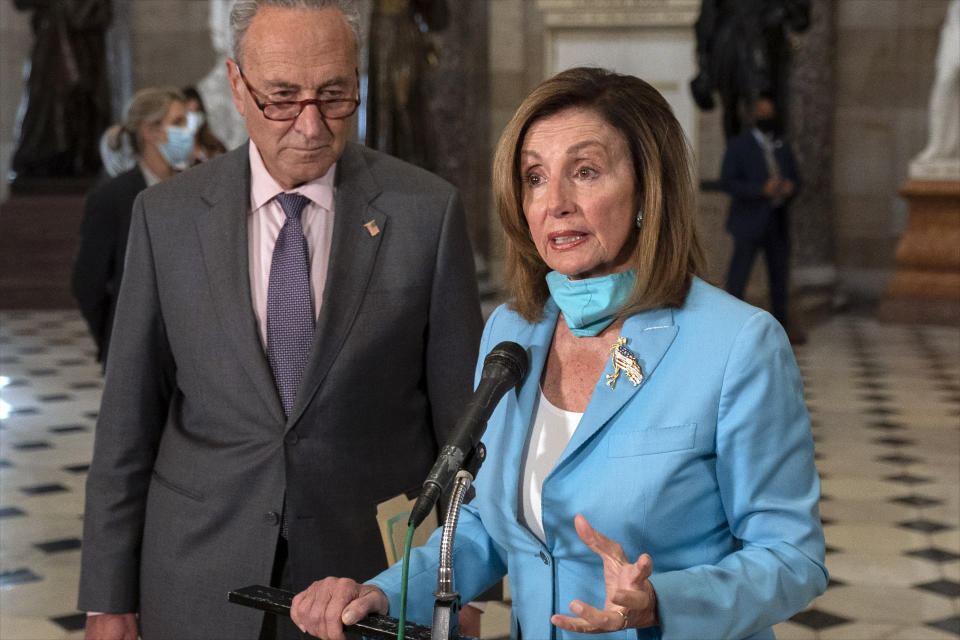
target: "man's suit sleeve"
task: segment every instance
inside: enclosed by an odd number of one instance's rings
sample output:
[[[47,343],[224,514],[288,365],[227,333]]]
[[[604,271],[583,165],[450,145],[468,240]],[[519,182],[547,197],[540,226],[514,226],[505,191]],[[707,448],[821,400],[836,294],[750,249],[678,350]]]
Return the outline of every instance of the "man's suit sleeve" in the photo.
[[[71,291],[96,343],[98,350],[102,356],[109,313],[110,298],[108,284],[117,272],[119,265],[114,264],[117,243],[127,239],[118,238],[118,227],[113,215],[116,206],[99,190],[94,190],[86,199],[80,234],[80,243],[71,278]]]
[[[434,428],[438,446],[444,445],[472,391],[472,371],[477,359],[477,353],[482,327],[482,321],[472,251],[467,232],[463,207],[458,193],[453,191],[446,204],[436,254],[436,261],[432,286],[425,355],[427,384]]]
[[[747,165],[749,149],[743,138],[737,137],[730,140],[722,162],[721,175],[722,189],[736,199],[745,200],[761,200],[766,198],[763,192],[764,180],[759,179],[757,175],[752,175]]]
[[[114,613],[136,612],[138,607],[140,550],[147,494],[158,444],[165,423],[172,394],[173,366],[160,308],[158,286],[142,192],[135,202],[124,274],[117,309],[117,317],[112,337],[104,391],[95,435],[94,452],[86,486],[86,498],[78,609]]]

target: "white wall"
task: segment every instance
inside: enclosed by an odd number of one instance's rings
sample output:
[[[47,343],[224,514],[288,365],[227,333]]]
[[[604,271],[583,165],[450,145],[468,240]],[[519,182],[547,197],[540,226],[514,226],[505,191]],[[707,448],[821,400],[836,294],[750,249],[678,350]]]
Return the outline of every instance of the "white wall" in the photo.
[[[555,29],[547,35],[547,76],[574,66],[600,66],[617,72],[636,76],[648,82],[661,93],[671,106],[694,149],[697,149],[697,114],[688,87],[688,80],[696,75],[695,54],[696,45],[693,30],[688,27],[634,27],[630,28],[597,28]]]

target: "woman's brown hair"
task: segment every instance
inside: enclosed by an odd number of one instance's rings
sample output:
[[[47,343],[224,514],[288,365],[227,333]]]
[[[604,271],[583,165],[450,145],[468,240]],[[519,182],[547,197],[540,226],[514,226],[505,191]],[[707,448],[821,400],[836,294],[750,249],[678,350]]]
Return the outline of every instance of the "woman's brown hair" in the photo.
[[[520,153],[526,133],[534,122],[569,108],[591,109],[623,135],[631,154],[637,188],[636,201],[644,216],[632,262],[636,280],[633,290],[619,313],[625,316],[656,307],[677,307],[684,303],[693,276],[702,274],[704,255],[696,233],[694,214],[695,201],[687,140],[668,103],[651,85],[633,76],[617,74],[600,68],[577,67],[564,71],[541,83],[522,103],[500,136],[493,164],[494,197],[506,238],[507,276],[512,308],[530,322],[539,320],[549,293],[545,279],[549,269],[540,256],[532,240],[522,207],[522,182],[520,178]]]

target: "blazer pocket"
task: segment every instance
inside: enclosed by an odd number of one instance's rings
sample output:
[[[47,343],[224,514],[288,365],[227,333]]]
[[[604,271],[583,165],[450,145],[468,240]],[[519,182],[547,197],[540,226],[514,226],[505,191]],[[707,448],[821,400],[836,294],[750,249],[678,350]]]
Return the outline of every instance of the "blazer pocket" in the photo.
[[[613,458],[646,455],[679,451],[694,448],[697,423],[689,423],[680,425],[653,428],[612,434],[609,440],[608,456]]]
[[[203,494],[184,488],[179,485],[172,482],[154,470],[153,473],[153,477],[156,482],[162,486],[170,490],[183,496],[198,502],[202,502],[206,499]]]

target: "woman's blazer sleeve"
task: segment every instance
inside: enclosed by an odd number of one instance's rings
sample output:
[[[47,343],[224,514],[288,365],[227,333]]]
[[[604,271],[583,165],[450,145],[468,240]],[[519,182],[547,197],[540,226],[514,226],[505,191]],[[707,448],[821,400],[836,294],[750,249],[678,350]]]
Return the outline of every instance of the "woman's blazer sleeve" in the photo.
[[[463,507],[456,531],[453,554],[455,586],[465,604],[506,575],[506,551],[496,544],[485,528],[478,511],[469,504]],[[442,531],[441,526],[431,536],[425,545],[412,550],[408,578],[408,597],[407,620],[424,625],[431,625]],[[367,582],[382,589],[390,601],[390,615],[397,616],[400,610],[401,594],[401,563],[399,562]],[[475,387],[479,380],[484,358],[491,347],[493,328],[504,307],[499,307],[492,315],[484,329],[481,339],[475,373]]]
[[[464,505],[456,531],[453,554],[455,588],[461,596],[461,604],[465,604],[503,578],[506,573],[506,552],[496,544],[487,532],[477,511],[469,505]],[[442,527],[436,530],[425,545],[412,550],[408,578],[407,620],[427,626],[431,625],[434,601],[433,593],[437,586],[437,572],[442,531]],[[401,600],[401,563],[399,562],[367,582],[380,588],[388,597],[390,604],[389,614],[395,617],[399,615]]]
[[[719,404],[716,443],[716,470],[719,489],[730,529],[743,546],[714,565],[701,565],[654,575],[651,580],[657,594],[663,639],[698,638],[742,638],[789,618],[826,589],[827,575],[824,563],[824,540],[818,510],[820,486],[814,462],[814,450],[799,372],[783,331],[770,315],[759,311],[746,321],[735,338],[724,372]]]

